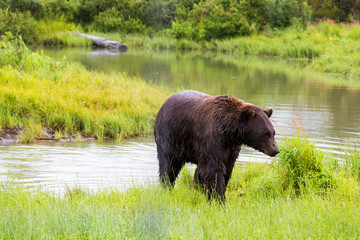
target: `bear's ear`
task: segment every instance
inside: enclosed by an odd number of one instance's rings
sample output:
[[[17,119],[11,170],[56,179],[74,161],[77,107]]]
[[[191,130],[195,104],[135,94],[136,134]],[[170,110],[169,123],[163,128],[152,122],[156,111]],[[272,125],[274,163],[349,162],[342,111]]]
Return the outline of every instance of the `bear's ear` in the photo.
[[[250,121],[254,118],[255,118],[256,114],[254,110],[250,108],[246,108],[248,109],[244,109],[246,110],[242,112],[242,116],[241,116],[243,121],[246,123]]]
[[[265,110],[264,111],[269,118],[270,118],[273,112],[273,109],[271,108],[269,108]]]

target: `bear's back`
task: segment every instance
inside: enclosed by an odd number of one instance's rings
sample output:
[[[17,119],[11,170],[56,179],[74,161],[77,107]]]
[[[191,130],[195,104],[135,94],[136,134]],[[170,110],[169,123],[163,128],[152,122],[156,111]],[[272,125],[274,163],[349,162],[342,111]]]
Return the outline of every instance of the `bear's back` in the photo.
[[[194,100],[196,99],[209,97],[209,95],[204,93],[192,90],[184,90],[184,91],[177,93],[171,96],[164,104],[168,103],[166,102],[181,101],[185,101],[183,102]]]

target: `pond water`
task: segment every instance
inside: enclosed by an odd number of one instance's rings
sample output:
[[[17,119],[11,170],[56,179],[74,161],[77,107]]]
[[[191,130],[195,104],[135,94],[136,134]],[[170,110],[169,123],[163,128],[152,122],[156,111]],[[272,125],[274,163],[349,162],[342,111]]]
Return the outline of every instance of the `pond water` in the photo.
[[[215,53],[192,52],[194,53],[176,52],[138,51],[130,50],[122,55],[109,52],[86,49],[43,49],[45,54],[59,59],[66,55],[67,60],[80,62],[89,69],[117,74],[124,72],[131,76],[137,76],[151,83],[164,86],[173,90],[190,89],[201,91],[212,95],[221,94],[234,95],[248,102],[264,107],[274,107],[274,113],[272,118],[277,131],[277,140],[292,134],[296,128],[294,122],[306,131],[311,141],[315,142],[316,146],[325,151],[341,154],[343,146],[354,147],[359,144],[360,130],[360,90],[324,81],[324,77],[306,73],[298,66],[304,63],[275,59],[247,58],[236,58],[232,56]],[[129,186],[131,182],[140,183],[157,182],[157,170],[156,147],[152,135],[140,138],[132,139],[119,143],[112,141],[101,143],[91,141],[0,145],[0,177],[24,184],[29,187],[40,186],[58,191],[64,190],[66,186],[80,185],[86,188],[95,189],[106,186],[117,187]],[[245,147],[240,154],[238,162],[270,161],[265,155]]]

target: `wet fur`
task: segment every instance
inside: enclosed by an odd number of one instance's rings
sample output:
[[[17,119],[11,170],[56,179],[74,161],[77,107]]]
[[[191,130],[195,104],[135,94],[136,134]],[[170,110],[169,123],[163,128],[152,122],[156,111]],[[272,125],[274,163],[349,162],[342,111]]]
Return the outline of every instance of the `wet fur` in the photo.
[[[157,116],[155,123],[155,139],[157,146],[159,165],[159,173],[161,181],[165,184],[173,185],[178,175],[185,163],[189,162],[197,165],[194,178],[195,182],[203,186],[207,190],[209,197],[216,196],[223,200],[225,199],[225,191],[242,144],[246,144],[262,151],[264,147],[259,143],[250,143],[247,139],[250,135],[257,134],[251,129],[258,126],[249,126],[256,124],[255,118],[258,116],[261,125],[271,125],[264,127],[273,129],[271,123],[261,120],[261,118],[267,118],[267,112],[257,106],[249,104],[241,100],[234,97],[222,96],[210,96],[203,93],[188,90],[175,94],[168,99],[161,108]],[[253,137],[250,141],[255,141]]]

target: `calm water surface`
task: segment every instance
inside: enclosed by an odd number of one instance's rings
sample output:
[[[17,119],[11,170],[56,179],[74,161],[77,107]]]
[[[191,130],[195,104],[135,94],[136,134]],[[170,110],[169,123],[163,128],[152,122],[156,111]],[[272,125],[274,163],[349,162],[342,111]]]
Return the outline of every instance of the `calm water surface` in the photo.
[[[62,50],[44,50],[44,53],[55,58],[66,56],[67,60],[80,62],[89,69],[117,74],[124,72],[132,76],[138,76],[146,81],[165,86],[171,89],[193,89],[212,94],[223,94],[234,95],[248,102],[265,107],[274,107],[274,113],[272,118],[276,127],[278,140],[285,136],[291,135],[295,129],[293,122],[300,124],[305,130],[309,137],[320,149],[342,155],[340,144],[354,147],[359,144],[360,130],[360,90],[322,82],[323,77],[316,77],[306,74],[293,63],[288,63],[277,59],[237,58],[227,55],[204,53],[137,51],[130,50],[124,54],[115,54],[104,51],[94,51],[83,49],[64,49]],[[119,143],[108,141],[104,143],[91,142],[67,142],[47,143],[0,145],[0,176],[4,179],[11,179],[29,187],[40,186],[62,192],[66,186],[80,185],[90,189],[95,189],[106,186],[117,187],[129,186],[132,182],[139,183],[157,182],[157,170],[156,147],[152,135],[142,138],[132,139]],[[260,161],[268,161],[270,158],[248,148],[243,148],[237,162]]]

